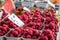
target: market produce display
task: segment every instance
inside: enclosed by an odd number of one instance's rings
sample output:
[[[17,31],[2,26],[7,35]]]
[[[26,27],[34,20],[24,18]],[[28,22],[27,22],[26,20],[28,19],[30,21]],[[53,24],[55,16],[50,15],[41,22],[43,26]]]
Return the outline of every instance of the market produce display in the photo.
[[[3,15],[2,15],[2,19],[1,19],[2,21],[0,22],[0,25],[6,24],[9,28],[15,28],[18,27],[17,25],[14,24],[13,22],[12,22],[8,19],[8,17],[6,17],[9,14],[5,13],[5,11],[3,10]],[[4,20],[2,20],[3,18]],[[6,18],[5,17],[6,17]],[[4,18],[5,18],[5,19]]]
[[[40,33],[38,33],[40,32],[36,30],[28,27],[24,29],[25,28],[20,27],[18,28],[16,28],[10,32],[7,36],[10,37],[19,37],[30,38],[37,39],[38,38]]]
[[[12,30],[5,36],[10,37],[15,37],[20,38],[20,37],[32,39],[45,40],[56,40],[58,29],[58,19],[56,17],[56,10],[53,8],[52,7],[48,9],[42,10],[38,8],[32,8],[31,12],[30,12],[23,10],[23,7],[20,7],[16,9],[16,13],[15,13],[18,18],[24,22],[24,25],[21,27],[18,26],[12,22],[10,21],[12,20],[7,19],[9,18],[4,19],[5,20],[1,22],[0,26],[1,30],[0,28],[2,34],[0,34],[2,37],[4,33],[5,34],[12,28],[14,29]],[[2,18],[2,19],[7,15],[4,11]],[[1,28],[1,26],[2,26],[2,27]]]
[[[22,37],[23,33],[23,31],[24,29],[20,27],[18,28],[14,28],[16,29],[9,31],[11,32],[6,35],[9,37]]]

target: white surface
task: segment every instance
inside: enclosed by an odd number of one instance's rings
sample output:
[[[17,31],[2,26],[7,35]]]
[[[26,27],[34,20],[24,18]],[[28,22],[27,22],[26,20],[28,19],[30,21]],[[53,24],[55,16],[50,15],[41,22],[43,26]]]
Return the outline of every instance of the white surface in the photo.
[[[28,8],[24,7],[23,9],[30,12],[30,10]]]
[[[4,11],[0,11],[0,19],[1,19],[3,12]]]
[[[36,3],[41,1],[34,1]]]
[[[44,0],[47,1],[49,5],[55,8],[55,5],[50,2],[50,0]]]
[[[56,12],[56,15],[58,15],[58,9]]]
[[[60,40],[60,28],[59,26],[59,31],[57,36],[57,40]]]
[[[24,23],[14,14],[13,14],[7,18],[11,19],[10,20],[18,26],[20,27],[24,25]]]

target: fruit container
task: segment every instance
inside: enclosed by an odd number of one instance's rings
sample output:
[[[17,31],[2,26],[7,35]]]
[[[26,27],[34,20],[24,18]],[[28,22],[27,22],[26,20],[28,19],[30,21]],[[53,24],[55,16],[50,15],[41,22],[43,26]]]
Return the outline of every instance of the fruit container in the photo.
[[[0,40],[3,40],[3,37],[0,37]]]
[[[0,36],[0,40],[4,40],[8,32],[6,33],[5,34],[1,36],[1,33]],[[2,34],[3,34],[3,33],[2,32]]]
[[[5,36],[6,40],[20,40],[20,38],[10,37],[6,37]]]
[[[28,39],[24,38],[21,38],[21,40],[39,40],[37,39],[32,39],[26,38]]]
[[[0,40],[5,40],[5,38],[8,32],[2,36],[0,36]]]
[[[59,32],[58,33],[57,40],[60,40],[60,26],[59,28]]]
[[[28,39],[24,38],[20,38],[10,37],[6,37],[5,36],[6,40],[39,40],[37,39],[32,39],[26,38]]]
[[[10,30],[6,35],[5,39],[8,40],[20,40],[21,38],[22,37],[17,37],[7,36],[11,33],[13,33],[11,32],[15,29],[10,29]],[[16,34],[15,32],[14,34]]]
[[[3,35],[1,36],[0,34],[0,40],[5,40],[7,38],[5,38],[7,34],[8,33],[9,33],[9,31]],[[3,34],[3,33],[2,32],[2,34]]]

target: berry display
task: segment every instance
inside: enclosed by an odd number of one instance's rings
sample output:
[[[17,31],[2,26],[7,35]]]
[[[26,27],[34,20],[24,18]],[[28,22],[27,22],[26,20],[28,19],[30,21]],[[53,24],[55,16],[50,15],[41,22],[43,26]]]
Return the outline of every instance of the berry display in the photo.
[[[18,37],[16,38],[20,37],[32,39],[45,40],[56,40],[58,29],[59,31],[58,26],[58,19],[56,17],[56,10],[54,8],[50,8],[48,9],[42,10],[38,8],[34,8],[30,11],[32,12],[30,12],[23,10],[23,7],[20,7],[16,9],[16,13],[15,13],[18,18],[24,22],[24,25],[21,27],[20,27],[12,22],[10,21],[12,20],[7,19],[9,18],[3,19],[5,20],[1,22],[0,27],[0,36],[2,36],[8,32],[12,27],[14,30],[12,30],[5,36],[10,37]],[[2,18],[2,19],[6,16],[5,12],[4,11]]]

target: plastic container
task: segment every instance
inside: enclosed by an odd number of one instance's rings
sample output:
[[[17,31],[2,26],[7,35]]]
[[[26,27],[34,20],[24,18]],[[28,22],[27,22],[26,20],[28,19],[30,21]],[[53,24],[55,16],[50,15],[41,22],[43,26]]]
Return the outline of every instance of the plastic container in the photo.
[[[5,36],[6,40],[39,40],[37,39],[31,39],[27,38],[29,39],[25,38],[21,38],[11,37],[6,37]]]
[[[6,37],[6,40],[20,40],[20,38],[10,37]]]
[[[60,40],[60,26],[59,28],[59,32],[58,33],[57,40]]]
[[[0,36],[0,40],[3,40],[3,35],[1,38]]]
[[[29,39],[23,38],[20,39],[23,40],[39,40],[37,39],[31,39],[27,38]]]

